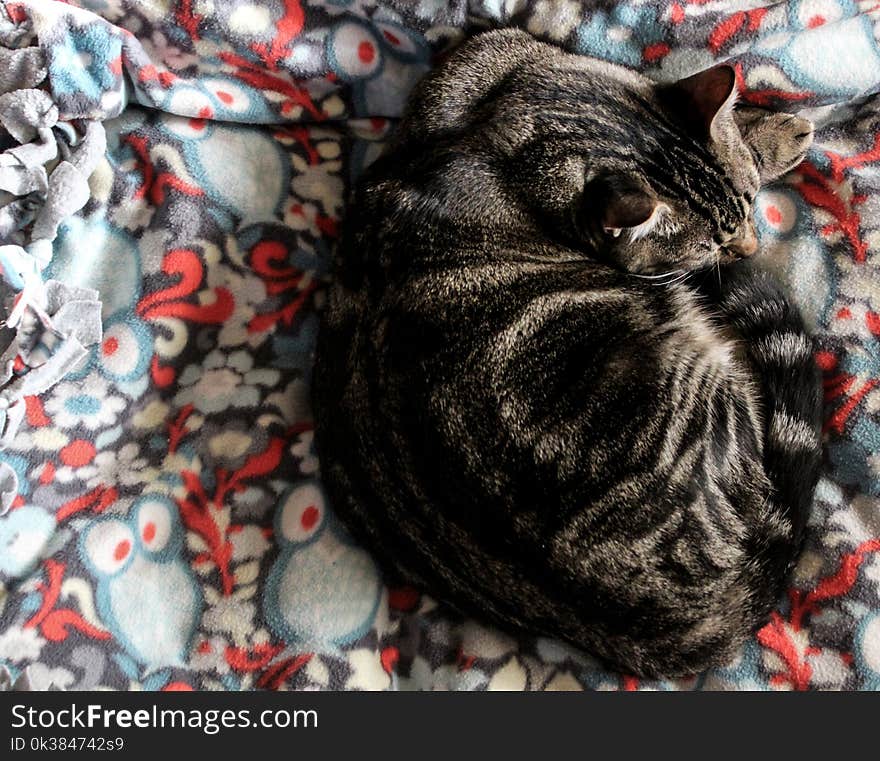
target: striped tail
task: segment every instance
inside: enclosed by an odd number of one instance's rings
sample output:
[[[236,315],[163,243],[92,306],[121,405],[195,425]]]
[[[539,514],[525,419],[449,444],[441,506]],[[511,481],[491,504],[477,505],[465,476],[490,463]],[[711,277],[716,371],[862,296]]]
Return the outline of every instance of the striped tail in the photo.
[[[755,533],[754,556],[756,564],[752,570],[759,575],[770,574],[785,584],[799,553],[821,461],[821,424],[822,402],[820,375],[814,360],[813,344],[797,308],[790,303],[777,281],[770,274],[755,271],[748,264],[728,268],[718,302],[744,343],[762,392],[765,436],[763,457],[765,472],[772,484],[773,492]],[[766,577],[752,579],[752,590],[764,589],[753,602],[765,610],[777,601],[783,590],[780,584],[769,590]]]

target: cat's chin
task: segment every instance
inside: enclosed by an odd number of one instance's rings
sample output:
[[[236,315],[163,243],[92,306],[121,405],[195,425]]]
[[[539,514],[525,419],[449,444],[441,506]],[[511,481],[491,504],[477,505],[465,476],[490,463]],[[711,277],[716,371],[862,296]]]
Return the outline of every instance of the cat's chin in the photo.
[[[745,256],[731,252],[725,251],[722,250],[719,255],[719,264],[726,267],[745,261],[751,257]]]

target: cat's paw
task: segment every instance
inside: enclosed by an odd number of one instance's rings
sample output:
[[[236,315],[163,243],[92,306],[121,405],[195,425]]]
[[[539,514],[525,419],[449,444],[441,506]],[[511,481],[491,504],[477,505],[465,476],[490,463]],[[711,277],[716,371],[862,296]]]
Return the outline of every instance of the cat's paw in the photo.
[[[763,131],[764,135],[761,146],[765,151],[763,159],[773,173],[778,176],[794,168],[802,162],[813,142],[813,124],[805,119],[792,114],[774,114],[764,122]]]
[[[762,182],[770,182],[794,168],[802,162],[813,142],[813,124],[806,119],[791,114],[766,111],[762,109],[745,108],[734,111],[734,117],[744,140],[750,148],[755,158]]]

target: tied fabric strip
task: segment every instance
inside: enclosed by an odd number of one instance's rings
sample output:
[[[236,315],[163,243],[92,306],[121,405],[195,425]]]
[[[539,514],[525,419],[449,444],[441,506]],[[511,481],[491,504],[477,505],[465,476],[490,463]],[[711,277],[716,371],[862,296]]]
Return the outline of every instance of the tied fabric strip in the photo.
[[[79,123],[59,121],[59,110],[49,93],[39,87],[45,84],[47,69],[44,52],[38,47],[19,47],[29,36],[28,26],[0,16],[0,43],[11,47],[0,49],[0,144],[4,149],[0,157],[0,270],[4,314],[0,362],[0,450],[12,441],[25,415],[25,397],[45,392],[87,356],[89,347],[101,341],[101,307],[97,290],[72,287],[53,280],[44,282],[42,272],[51,258],[51,245],[62,222],[84,206],[90,198],[88,179],[107,149],[103,125],[92,120]],[[0,516],[8,511],[18,491],[18,476],[8,463],[0,461]]]

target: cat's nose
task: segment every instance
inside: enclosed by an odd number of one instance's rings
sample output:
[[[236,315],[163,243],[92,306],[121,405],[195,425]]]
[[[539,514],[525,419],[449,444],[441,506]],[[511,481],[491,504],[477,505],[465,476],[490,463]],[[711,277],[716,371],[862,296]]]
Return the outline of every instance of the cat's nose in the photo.
[[[741,257],[747,257],[751,256],[757,251],[758,245],[757,237],[753,226],[750,224],[741,236],[729,242],[726,246],[730,252]]]

